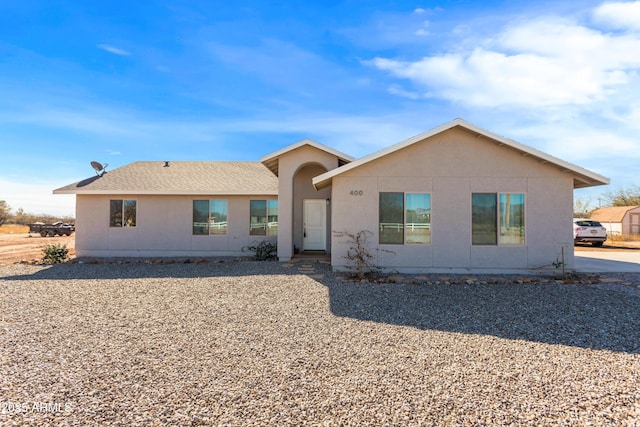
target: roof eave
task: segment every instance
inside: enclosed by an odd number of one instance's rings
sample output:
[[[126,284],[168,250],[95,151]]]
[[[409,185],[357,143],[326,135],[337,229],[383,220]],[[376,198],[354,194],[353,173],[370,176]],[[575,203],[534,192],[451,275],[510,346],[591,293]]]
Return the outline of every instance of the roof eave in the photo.
[[[261,157],[259,161],[272,171],[278,177],[278,160],[282,155],[306,145],[310,146],[333,155],[343,161],[348,163],[352,162],[356,159],[351,156],[307,138],[293,144],[273,152]]]
[[[419,141],[426,139],[455,127],[461,127],[482,136],[490,138],[500,143],[537,158],[542,162],[549,163],[574,175],[574,188],[582,188],[610,184],[610,179],[600,175],[515,141],[486,130],[461,119],[457,118],[449,122],[376,152],[336,169],[327,172],[314,178],[312,182],[315,188],[319,190],[330,185],[333,177],[409,146]]]
[[[278,190],[260,191],[255,190],[247,191],[205,191],[201,190],[195,191],[152,191],[130,190],[76,190],[68,189],[66,190],[58,189],[53,191],[53,194],[65,194],[88,195],[169,195],[192,196],[203,196],[207,195],[216,196],[255,196],[259,195],[278,196]]]

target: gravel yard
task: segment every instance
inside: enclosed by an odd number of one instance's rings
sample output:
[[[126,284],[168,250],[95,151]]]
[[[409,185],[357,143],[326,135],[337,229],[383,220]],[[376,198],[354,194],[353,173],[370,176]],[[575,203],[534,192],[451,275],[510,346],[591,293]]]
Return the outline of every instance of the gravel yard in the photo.
[[[418,276],[403,284],[348,283],[322,263],[306,265],[228,260],[224,262],[160,264],[140,263],[66,264],[49,267],[29,265],[0,266],[0,425],[9,425],[444,425],[640,425],[640,276],[605,276],[600,284],[569,284],[518,278]]]

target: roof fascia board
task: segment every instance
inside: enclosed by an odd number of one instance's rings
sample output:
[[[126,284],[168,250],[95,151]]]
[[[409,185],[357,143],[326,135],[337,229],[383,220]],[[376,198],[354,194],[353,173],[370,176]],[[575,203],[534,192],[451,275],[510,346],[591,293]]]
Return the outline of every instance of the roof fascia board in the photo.
[[[352,162],[356,159],[353,157],[332,148],[319,143],[310,139],[306,138],[293,144],[276,151],[275,151],[260,158],[259,162],[264,163],[277,158],[284,154],[288,152],[307,145],[311,146],[322,151],[324,151],[344,160]]]
[[[353,162],[336,169],[332,170],[313,178],[312,182],[315,188],[319,190],[329,185],[332,178],[367,163],[409,146],[417,142],[428,138],[458,126],[492,139],[503,144],[556,166],[565,169],[570,172],[579,177],[586,177],[589,179],[580,181],[590,182],[594,185],[600,185],[609,184],[610,180],[608,178],[552,156],[530,147],[481,128],[462,119],[458,118],[449,122],[371,154],[361,158]]]
[[[245,191],[231,192],[227,191],[223,192],[217,191],[140,191],[133,190],[131,191],[123,190],[89,190],[87,191],[70,189],[66,190],[56,189],[58,190],[53,190],[53,194],[67,194],[90,195],[179,195],[184,196],[199,195],[240,196],[256,196],[260,195],[277,196],[279,192],[275,191]]]

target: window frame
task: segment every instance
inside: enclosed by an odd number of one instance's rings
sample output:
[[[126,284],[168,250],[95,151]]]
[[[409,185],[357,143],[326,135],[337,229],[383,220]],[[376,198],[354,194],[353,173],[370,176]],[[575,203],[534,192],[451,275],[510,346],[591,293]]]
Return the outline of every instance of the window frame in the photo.
[[[229,216],[228,209],[229,204],[228,199],[216,198],[210,199],[192,199],[192,236],[224,236],[228,235],[228,220]],[[211,232],[216,229],[212,225],[212,213],[214,212],[213,205],[224,201],[225,218],[226,216],[225,223],[224,232]],[[206,219],[202,214],[203,208],[198,211],[196,209],[196,205],[199,201],[202,204],[207,203],[207,208]],[[202,221],[196,222],[196,211],[201,214],[197,217]],[[202,231],[206,230],[206,232],[200,232],[196,233],[196,227],[202,229]]]
[[[109,199],[109,228],[129,228],[137,226],[137,199]],[[133,221],[129,221],[131,211],[129,211],[129,215],[127,215],[128,205],[130,209],[131,203],[133,206]],[[114,202],[120,204],[116,211],[114,208]]]
[[[427,245],[431,244],[432,240],[431,229],[431,193],[420,193],[412,192],[410,193],[404,193],[404,230],[405,228],[404,237],[404,245]],[[427,235],[428,241],[424,242],[415,241],[411,242],[407,242],[407,230],[408,224],[407,220],[408,214],[408,204],[407,202],[408,196],[427,196],[428,204],[428,222],[422,223],[414,222],[414,229],[416,224],[428,224],[428,233]]]
[[[428,192],[410,192],[391,191],[387,192],[379,192],[378,203],[378,244],[383,245],[430,245],[432,242],[431,227],[431,198],[432,194]],[[407,239],[407,202],[408,196],[415,196],[428,196],[428,204],[429,216],[428,227],[429,232],[427,236],[427,241],[423,242],[417,241],[408,242]],[[396,217],[401,211],[402,221],[401,233],[402,237],[402,241],[383,241],[383,235],[385,224],[392,226],[395,224],[400,225],[398,221],[393,222],[383,221],[385,219],[400,219],[385,216],[383,219],[383,212],[381,208],[384,195],[401,195],[401,201],[400,212],[396,212],[391,216]],[[394,203],[394,200],[389,200],[389,203]],[[413,223],[415,228],[415,223]]]
[[[502,193],[498,193],[497,202],[498,200],[498,244],[506,246],[521,246],[526,245],[526,195],[523,191],[518,193],[512,192],[506,192]],[[521,196],[522,202],[521,212],[519,212],[521,219],[519,227],[520,229],[520,242],[514,243],[508,242],[507,234],[503,232],[504,225],[502,219],[502,207],[501,196]],[[515,204],[510,206],[516,206]],[[511,207],[509,211],[511,212]]]
[[[249,199],[249,236],[263,236],[265,237],[278,235],[279,209],[279,203],[278,199]],[[254,217],[253,213],[254,211],[253,206],[260,202],[264,202],[264,218],[265,222],[252,222]],[[273,209],[275,209],[275,215],[270,215],[273,213]],[[265,232],[258,232],[253,230],[260,230]],[[270,219],[274,219],[275,216],[275,221],[270,221]],[[258,227],[253,227],[255,223]],[[257,216],[258,220],[261,216]]]
[[[471,194],[471,246],[522,246],[526,245],[526,222],[526,192],[480,192]],[[475,207],[473,199],[475,195],[492,195],[494,200],[494,228],[491,230],[494,235],[494,241],[485,243],[475,240],[477,235],[478,239],[482,237],[474,232],[474,214]],[[520,235],[519,242],[509,242],[507,230],[504,226],[503,211],[503,196],[518,196],[522,199],[520,215]]]

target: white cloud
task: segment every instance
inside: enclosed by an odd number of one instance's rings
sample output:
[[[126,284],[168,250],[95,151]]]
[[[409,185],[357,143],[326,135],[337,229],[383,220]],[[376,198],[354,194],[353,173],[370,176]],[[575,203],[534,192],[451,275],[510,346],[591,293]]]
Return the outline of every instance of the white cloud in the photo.
[[[392,94],[411,99],[417,99],[421,98],[420,94],[418,93],[409,91],[404,89],[399,86],[394,85],[388,88],[388,92]]]
[[[426,12],[427,11],[423,8],[417,7],[419,8],[414,9],[413,13],[416,14],[422,14]]]
[[[375,58],[374,63],[377,68],[388,71],[396,76],[411,80],[427,90],[424,96],[435,96],[470,105],[485,107],[494,107],[518,104],[536,107],[569,104],[567,103],[581,104],[603,97],[603,87],[594,81],[591,70],[577,70],[565,67],[550,59],[529,54],[508,55],[479,48],[466,55],[452,54],[436,57],[425,58],[414,63]]]
[[[623,29],[640,30],[640,4],[639,0],[634,2],[617,2],[605,3],[595,9],[593,13],[593,16],[595,20],[609,28]]]
[[[605,162],[620,156],[640,158],[640,156],[634,154],[637,141],[633,138],[622,133],[616,133],[609,130],[598,129],[597,124],[590,124],[578,119],[570,122],[565,121],[548,123],[537,122],[530,125],[519,124],[512,129],[508,130],[509,135],[518,140],[533,143],[542,150],[562,159],[572,162],[577,162],[581,164],[586,161],[592,161],[600,167],[605,167]]]
[[[98,44],[97,47],[108,52],[121,56],[131,56],[130,52],[129,52],[125,50],[111,45],[105,44]]]
[[[640,69],[640,35],[610,34],[558,19],[548,18],[544,20],[526,22],[500,30],[490,39],[477,42],[475,47],[470,50],[456,51],[426,57],[413,61],[405,61],[379,57],[367,62],[397,77],[409,80],[427,96],[442,98],[472,106],[489,107],[509,106],[542,107],[587,104],[601,101],[626,87],[630,80]]]

